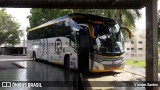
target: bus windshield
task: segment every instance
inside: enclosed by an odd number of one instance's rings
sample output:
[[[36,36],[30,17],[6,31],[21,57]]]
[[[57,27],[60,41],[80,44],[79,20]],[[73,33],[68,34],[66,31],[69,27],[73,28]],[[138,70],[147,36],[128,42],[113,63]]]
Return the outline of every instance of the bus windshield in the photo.
[[[98,54],[109,55],[120,55],[124,53],[124,44],[122,32],[121,33],[120,28],[118,24],[112,25],[114,24],[109,25],[101,24],[96,24],[95,26],[94,24],[94,29],[96,38],[95,40],[96,44],[97,48],[96,46],[96,51]]]

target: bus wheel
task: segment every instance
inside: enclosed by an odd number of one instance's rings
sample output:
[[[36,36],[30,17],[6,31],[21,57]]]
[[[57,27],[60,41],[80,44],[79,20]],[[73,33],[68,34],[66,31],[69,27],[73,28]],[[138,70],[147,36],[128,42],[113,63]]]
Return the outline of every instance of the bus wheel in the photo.
[[[70,70],[70,58],[71,57],[67,56],[66,55],[64,64],[66,69],[69,70]]]
[[[33,60],[36,61],[37,60],[36,55],[35,51],[34,53],[33,51]]]

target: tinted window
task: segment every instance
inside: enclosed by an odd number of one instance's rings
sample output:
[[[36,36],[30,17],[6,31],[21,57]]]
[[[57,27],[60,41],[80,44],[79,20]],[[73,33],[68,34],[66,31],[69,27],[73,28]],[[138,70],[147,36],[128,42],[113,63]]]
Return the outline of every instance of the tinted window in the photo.
[[[142,41],[138,41],[139,44],[142,44]]]
[[[56,23],[42,28],[28,32],[28,40],[37,39],[47,38],[54,37],[58,37],[63,36],[61,37],[68,35],[70,35],[71,28],[68,21],[62,21],[57,23]]]
[[[47,30],[48,38],[51,37],[58,37],[62,36],[62,37],[70,34],[70,28],[69,24],[66,24],[66,21],[61,21],[63,22],[59,22],[54,24],[50,26],[49,27],[48,32]]]
[[[138,50],[144,50],[142,48],[138,48]]]

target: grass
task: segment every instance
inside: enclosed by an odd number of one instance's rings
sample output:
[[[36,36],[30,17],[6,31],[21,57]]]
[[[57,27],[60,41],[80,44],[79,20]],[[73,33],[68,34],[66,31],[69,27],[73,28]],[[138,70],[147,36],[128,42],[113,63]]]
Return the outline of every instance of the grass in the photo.
[[[146,64],[147,63],[143,60],[126,60],[126,65],[131,66],[139,67],[144,68],[145,68]],[[160,73],[160,60],[158,63],[158,68]]]
[[[126,60],[125,64],[126,62],[126,65],[131,66],[140,67],[145,68],[146,64],[145,66],[145,61],[141,60]]]

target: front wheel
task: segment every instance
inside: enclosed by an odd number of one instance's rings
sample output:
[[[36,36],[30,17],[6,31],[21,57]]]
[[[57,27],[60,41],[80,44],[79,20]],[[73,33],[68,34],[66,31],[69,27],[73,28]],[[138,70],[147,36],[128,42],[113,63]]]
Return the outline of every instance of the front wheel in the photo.
[[[65,59],[65,68],[68,70],[70,70],[70,57],[68,55]]]

